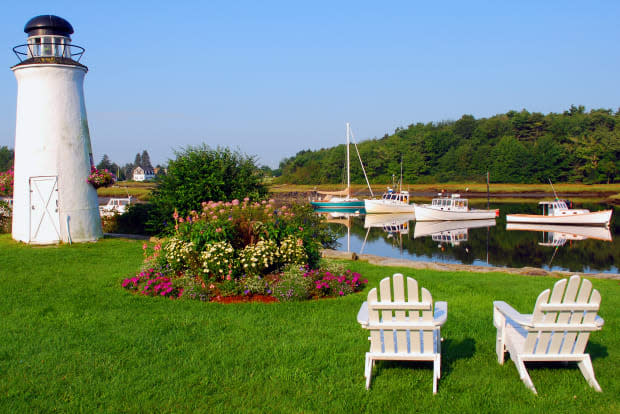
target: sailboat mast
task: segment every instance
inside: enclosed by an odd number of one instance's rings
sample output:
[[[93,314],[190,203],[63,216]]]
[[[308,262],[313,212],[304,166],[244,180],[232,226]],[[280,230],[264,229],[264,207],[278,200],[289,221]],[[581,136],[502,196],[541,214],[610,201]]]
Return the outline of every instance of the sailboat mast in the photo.
[[[350,162],[349,145],[350,137],[349,133],[350,127],[350,125],[347,121],[346,126],[346,135],[347,143],[346,147],[347,163],[347,200],[350,196]]]

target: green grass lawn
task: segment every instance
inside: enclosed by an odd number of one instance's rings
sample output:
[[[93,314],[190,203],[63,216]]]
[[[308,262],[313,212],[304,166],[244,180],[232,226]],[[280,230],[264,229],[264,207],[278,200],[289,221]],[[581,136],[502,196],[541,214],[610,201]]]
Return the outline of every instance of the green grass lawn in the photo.
[[[506,300],[519,311],[530,313],[538,293],[554,284],[554,278],[385,268],[354,261],[347,264],[370,280],[365,292],[343,298],[294,303],[226,305],[133,296],[120,288],[121,279],[138,270],[142,257],[141,242],[108,238],[97,243],[32,248],[13,242],[8,235],[0,235],[0,412],[98,411],[105,412],[366,412],[549,413],[620,412],[620,331],[620,286],[617,280],[591,280],[602,295],[601,315],[606,321],[603,330],[592,334],[588,347],[603,394],[590,388],[575,365],[561,368],[543,366],[530,369],[530,375],[540,395],[534,395],[523,385],[511,360],[501,367],[495,356],[495,329],[492,324],[492,300]],[[433,294],[434,300],[448,300],[448,320],[443,328],[442,372],[437,395],[432,395],[432,364],[377,362],[370,391],[365,390],[363,370],[368,334],[356,323],[356,314],[369,289],[396,270],[415,278]]]

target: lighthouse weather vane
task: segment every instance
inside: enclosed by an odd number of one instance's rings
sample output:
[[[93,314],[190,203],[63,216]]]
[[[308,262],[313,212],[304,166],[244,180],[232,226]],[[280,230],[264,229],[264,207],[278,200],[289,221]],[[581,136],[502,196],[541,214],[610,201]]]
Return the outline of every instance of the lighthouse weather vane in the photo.
[[[16,240],[34,244],[94,241],[103,237],[96,190],[87,180],[93,165],[93,159],[83,91],[84,76],[89,69],[79,61],[85,49],[71,44],[71,35],[74,31],[70,23],[61,17],[50,15],[40,15],[29,20],[23,31],[28,35],[27,43],[13,48],[20,62],[11,68],[17,80],[17,96],[12,237]]]

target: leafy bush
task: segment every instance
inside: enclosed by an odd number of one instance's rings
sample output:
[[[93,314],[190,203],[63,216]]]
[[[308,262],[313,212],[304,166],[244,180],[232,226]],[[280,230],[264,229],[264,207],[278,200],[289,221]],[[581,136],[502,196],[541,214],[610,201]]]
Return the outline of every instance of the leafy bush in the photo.
[[[8,203],[4,200],[0,200],[0,233],[10,233],[12,225],[12,210]]]
[[[127,207],[127,211],[119,216],[117,217],[118,228],[118,232],[125,234],[133,234],[152,235],[152,233],[148,231],[146,223],[152,215],[153,206],[149,203],[132,203]]]
[[[212,149],[205,145],[194,147],[190,146],[180,151],[175,153],[177,159],[169,161],[167,175],[157,177],[156,186],[152,194],[153,213],[148,222],[148,229],[154,233],[170,232],[172,225],[170,218],[175,210],[183,217],[189,214],[192,210],[196,211],[201,210],[201,202],[208,200],[221,200],[228,201],[245,197],[257,200],[263,198],[268,192],[261,180],[262,175],[253,157],[225,148]]]
[[[143,235],[152,235],[145,226],[150,216],[153,207],[147,203],[132,203],[127,207],[127,211],[123,214],[119,214],[116,212],[112,215],[101,216],[103,231],[107,233],[138,234]]]

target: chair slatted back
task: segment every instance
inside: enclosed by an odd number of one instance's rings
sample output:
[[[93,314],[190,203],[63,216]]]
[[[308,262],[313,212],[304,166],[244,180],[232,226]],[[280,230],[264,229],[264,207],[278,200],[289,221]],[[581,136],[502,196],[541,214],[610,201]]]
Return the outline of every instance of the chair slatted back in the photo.
[[[419,298],[418,284],[416,280],[409,277],[406,278],[406,292],[405,290],[404,275],[396,274],[391,278],[387,277],[380,281],[379,292],[375,287],[368,293],[369,324],[371,344],[370,351],[374,353],[397,353],[401,354],[414,353],[433,353],[433,333],[435,329],[433,322],[433,315],[432,296],[425,288],[421,288],[421,298]]]
[[[525,353],[538,355],[577,354],[582,354],[588,341],[590,332],[599,329],[594,323],[600,304],[601,298],[599,293],[587,279],[581,279],[577,274],[569,278],[556,282],[552,291],[548,289],[542,292],[537,299],[532,316],[533,328],[528,328],[528,333],[525,344]]]

